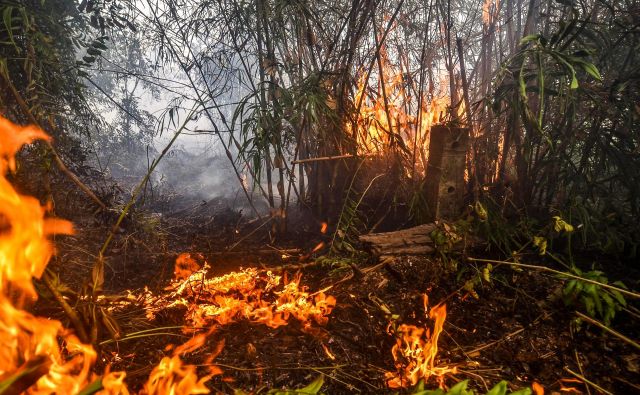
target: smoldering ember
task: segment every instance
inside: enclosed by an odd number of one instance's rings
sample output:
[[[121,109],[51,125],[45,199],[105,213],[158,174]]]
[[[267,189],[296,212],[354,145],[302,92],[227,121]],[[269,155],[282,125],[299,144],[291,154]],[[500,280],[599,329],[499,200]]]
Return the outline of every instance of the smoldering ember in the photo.
[[[0,37],[0,395],[373,394],[451,395],[640,394],[640,91],[640,2],[633,0],[1,0]]]

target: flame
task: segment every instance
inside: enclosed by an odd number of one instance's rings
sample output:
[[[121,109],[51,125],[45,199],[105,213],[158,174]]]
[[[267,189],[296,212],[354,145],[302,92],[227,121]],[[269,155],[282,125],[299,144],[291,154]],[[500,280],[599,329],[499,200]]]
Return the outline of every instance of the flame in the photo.
[[[581,394],[584,392],[573,386],[570,386],[575,383],[578,384],[582,384],[584,383],[580,380],[575,378],[562,378],[559,380],[560,386],[560,392],[564,392]]]
[[[175,355],[171,357],[164,357],[157,366],[155,366],[151,373],[148,381],[145,385],[141,393],[147,395],[158,394],[156,395],[169,394],[181,395],[198,394],[208,394],[210,391],[206,388],[205,383],[211,378],[210,374],[199,379],[196,371],[196,367],[192,365],[184,365],[179,356]]]
[[[535,395],[544,395],[544,387],[540,384],[538,382],[534,381],[532,384],[532,390]]]
[[[195,272],[185,279],[174,281],[169,288],[170,292],[166,295],[154,296],[149,291],[144,303],[148,318],[153,319],[159,311],[183,305],[187,308],[185,319],[189,325],[200,327],[213,323],[224,325],[243,319],[275,328],[288,324],[290,318],[294,318],[302,324],[304,329],[309,329],[313,322],[324,326],[337,300],[332,296],[328,296],[321,292],[310,294],[305,287],[300,285],[301,275],[297,275],[290,281],[272,273],[260,274],[256,268],[249,268],[215,277],[207,278],[209,266],[205,261],[203,268]]]
[[[29,298],[34,300],[37,296],[32,281],[32,277],[40,278],[55,249],[47,237],[54,234],[72,234],[72,227],[69,222],[45,217],[47,210],[35,198],[22,195],[15,190],[6,177],[6,172],[16,170],[15,156],[22,146],[38,139],[49,139],[44,132],[34,126],[20,127],[0,116],[0,336],[3,340],[0,346],[0,381],[13,377],[20,381],[19,385],[26,394],[77,393],[94,378],[91,369],[97,355],[90,346],[82,344],[77,337],[65,330],[60,322],[37,317],[22,309],[22,305]],[[31,369],[34,374],[24,374]]]
[[[328,223],[326,222],[322,222],[320,231],[323,235],[324,234],[327,232],[328,227]]]
[[[20,195],[6,178],[7,171],[14,171],[16,166],[15,156],[22,146],[38,139],[50,139],[43,131],[33,126],[20,127],[0,116],[0,339],[0,382],[11,383],[7,389],[13,393],[36,394],[71,394],[78,393],[98,378],[92,371],[97,355],[91,345],[81,343],[77,337],[63,327],[60,321],[37,317],[22,309],[24,302],[29,298],[35,300],[37,296],[31,278],[40,278],[54,252],[54,248],[48,237],[55,234],[71,234],[73,230],[71,223],[63,220],[45,217],[48,210],[33,197]],[[194,366],[183,365],[179,355],[202,345],[203,339],[201,334],[177,349],[173,356],[165,358],[154,368],[142,394],[202,394],[209,393],[204,384],[214,373],[199,379]],[[124,372],[111,372],[107,366],[101,380],[102,388],[98,393],[104,395],[128,395]]]
[[[499,14],[500,8],[500,4],[499,0],[484,0],[482,8],[482,15],[483,25],[488,26],[493,24],[497,21]]]
[[[441,122],[451,101],[449,95],[443,94],[434,95],[429,99],[425,93],[421,99],[416,93],[420,91],[411,79],[406,78],[407,72],[403,72],[402,63],[409,64],[401,59],[399,67],[395,67],[388,59],[386,48],[383,46],[380,51],[382,67],[382,78],[378,78],[377,88],[374,94],[370,92],[365,72],[358,80],[357,88],[354,98],[356,105],[362,103],[357,116],[355,134],[350,125],[347,130],[357,137],[359,154],[380,153],[385,151],[395,142],[399,139],[404,146],[411,147],[415,144],[420,149],[426,148],[428,144],[428,135],[432,125]],[[443,78],[440,78],[439,86],[444,87]]]
[[[178,279],[184,279],[189,278],[192,274],[200,269],[200,266],[195,259],[191,257],[191,254],[187,253],[183,253],[178,256],[174,268],[174,277]]]
[[[326,346],[323,342],[322,344],[323,349],[325,352],[325,353],[329,359],[334,360],[336,359],[335,355],[331,352],[327,345]]]
[[[391,350],[395,362],[396,372],[386,372],[387,385],[391,388],[404,388],[415,385],[421,379],[426,380],[435,375],[441,382],[445,373],[455,373],[456,368],[435,366],[438,349],[437,343],[446,318],[446,305],[440,304],[430,309],[430,314],[435,322],[432,334],[429,328],[423,328],[412,325],[401,324],[397,329],[396,343]],[[423,300],[426,306],[428,298],[424,295]]]

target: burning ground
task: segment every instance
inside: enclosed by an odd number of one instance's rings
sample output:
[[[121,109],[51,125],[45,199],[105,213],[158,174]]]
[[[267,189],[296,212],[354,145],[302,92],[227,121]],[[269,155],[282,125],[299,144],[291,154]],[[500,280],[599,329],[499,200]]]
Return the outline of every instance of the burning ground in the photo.
[[[449,387],[465,378],[482,393],[501,380],[509,380],[511,389],[533,385],[534,391],[586,393],[586,380],[615,393],[628,393],[637,388],[638,354],[629,344],[585,325],[575,327],[573,311],[563,308],[556,296],[561,286],[556,278],[502,266],[490,269],[468,265],[479,272],[460,275],[461,255],[384,258],[380,261],[372,257],[312,259],[311,252],[325,253],[326,225],[302,227],[296,235],[273,246],[258,223],[213,216],[209,221],[184,217],[155,220],[142,216],[117,232],[111,252],[94,265],[96,258],[90,251],[96,251],[109,227],[83,219],[81,205],[76,206],[74,233],[69,222],[50,218],[37,200],[17,192],[4,175],[14,168],[13,157],[22,144],[46,136],[37,129],[16,127],[7,123],[3,128],[12,132],[13,140],[4,135],[0,161],[0,192],[3,222],[0,243],[2,334],[5,341],[1,350],[0,377],[11,393],[143,393],[147,394],[232,393],[236,390],[258,393],[274,388],[300,388],[323,376],[325,393],[388,393],[410,391],[421,380],[429,387]],[[621,321],[617,328],[629,337],[637,330],[637,321]],[[48,238],[56,233],[57,254],[47,269],[54,248]],[[85,284],[79,292],[62,284]],[[77,313],[59,309],[65,305]],[[599,391],[590,383],[591,393]]]

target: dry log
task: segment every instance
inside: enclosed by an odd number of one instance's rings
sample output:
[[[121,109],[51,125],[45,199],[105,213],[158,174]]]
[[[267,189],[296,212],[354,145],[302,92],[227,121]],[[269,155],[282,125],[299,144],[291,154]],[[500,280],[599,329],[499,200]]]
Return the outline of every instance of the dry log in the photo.
[[[430,223],[402,230],[382,233],[374,233],[360,236],[359,239],[367,250],[376,256],[418,255],[429,255],[436,252],[436,246],[431,236],[432,232],[438,229],[444,229],[442,223]],[[467,238],[468,239],[460,238],[458,242],[453,242],[450,246],[450,250],[459,251],[470,245],[477,245],[479,240]]]

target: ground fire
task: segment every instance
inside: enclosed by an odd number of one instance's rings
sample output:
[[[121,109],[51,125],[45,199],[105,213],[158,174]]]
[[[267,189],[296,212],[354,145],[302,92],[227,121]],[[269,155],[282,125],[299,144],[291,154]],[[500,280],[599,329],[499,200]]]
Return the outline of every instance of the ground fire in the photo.
[[[70,222],[47,217],[47,208],[41,206],[37,199],[19,194],[6,178],[6,173],[16,169],[15,156],[22,146],[38,139],[48,139],[47,135],[36,127],[19,127],[0,117],[0,216],[2,227],[0,234],[0,308],[1,334],[4,340],[0,350],[0,381],[11,380],[17,388],[30,394],[51,393],[78,393],[99,377],[92,369],[96,361],[96,353],[91,345],[83,344],[58,321],[37,317],[22,309],[37,297],[31,277],[41,278],[55,249],[48,237],[57,234],[71,234],[73,230]],[[300,274],[290,281],[285,278],[281,290],[276,290],[282,279],[268,272],[261,277],[254,268],[206,280],[207,264],[200,270],[193,270],[198,266],[187,253],[177,258],[176,269],[177,281],[169,287],[173,291],[165,297],[166,308],[176,305],[188,306],[187,322],[191,325],[202,327],[211,326],[213,322],[222,325],[244,318],[275,328],[287,324],[290,317],[296,318],[308,329],[313,321],[324,326],[336,300],[320,291],[311,295],[300,284]],[[202,345],[205,336],[197,334],[191,341],[175,349],[172,357],[164,357],[153,370],[141,393],[146,394],[199,394],[210,393],[204,384],[213,374],[199,378],[194,367],[183,363],[179,356]],[[127,394],[124,372],[110,372],[108,368],[101,380],[102,394]],[[153,319],[152,309],[162,309],[160,299],[147,294],[148,318]],[[273,293],[273,302],[264,301],[264,293]]]
[[[300,284],[301,278],[300,273],[290,280],[269,271],[260,273],[256,268],[249,268],[217,277],[207,278],[210,266],[205,262],[202,268],[195,271],[186,278],[172,283],[168,288],[169,294],[159,296],[147,295],[145,299],[145,307],[148,319],[153,319],[156,312],[181,306],[187,309],[185,316],[186,323],[195,327],[204,327],[214,324],[225,325],[242,318],[274,328],[287,324],[290,318],[295,318],[306,329],[310,329],[313,322],[324,326],[336,302],[334,297],[325,295],[322,291],[311,294]],[[185,261],[192,262],[191,267],[197,267],[197,263],[191,259],[189,254],[182,254],[177,259],[177,265],[183,266]]]

